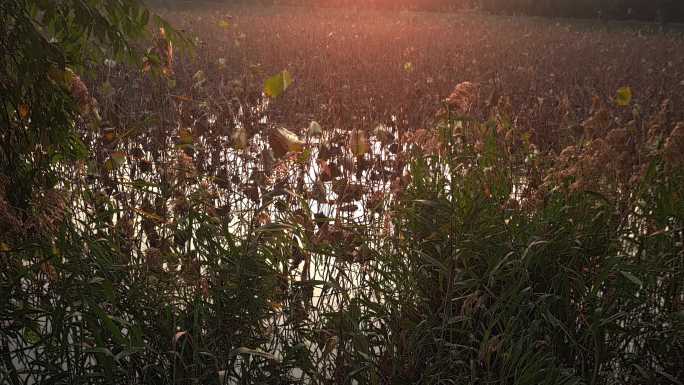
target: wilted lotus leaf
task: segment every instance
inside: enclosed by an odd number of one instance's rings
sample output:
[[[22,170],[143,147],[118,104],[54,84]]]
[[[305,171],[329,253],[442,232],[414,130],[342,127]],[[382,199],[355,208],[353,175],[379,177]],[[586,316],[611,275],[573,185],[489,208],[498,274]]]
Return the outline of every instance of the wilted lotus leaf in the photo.
[[[611,123],[610,113],[608,111],[605,107],[601,107],[593,112],[591,116],[584,121],[581,125],[587,138],[594,138],[596,134],[603,132],[608,129]]]
[[[70,91],[73,98],[77,103],[81,113],[85,114],[91,111],[93,107],[95,102],[93,98],[91,98],[90,93],[87,87],[84,83],[79,76],[72,73],[70,77],[71,81],[70,87]]]
[[[360,130],[355,130],[350,133],[349,142],[349,146],[351,151],[355,156],[359,157],[364,155],[370,150],[370,146],[365,132]]]
[[[109,81],[106,81],[99,86],[101,95],[105,96],[106,97],[110,97],[115,94],[115,90]]]
[[[385,198],[384,193],[378,191],[371,194],[367,199],[367,208],[373,212],[380,213],[383,211],[383,205]]]
[[[682,159],[682,155],[684,152],[684,122],[678,122],[666,140],[663,149],[663,156],[665,160],[670,167],[678,167],[684,164],[684,159]]]
[[[271,175],[273,171],[275,163],[275,158],[272,151],[268,148],[264,148],[261,153],[261,162],[263,166],[265,174],[267,175]]]
[[[340,163],[346,171],[350,171],[354,169],[355,162],[354,161],[354,156],[347,154],[348,155],[344,156],[340,159],[339,158]]]
[[[29,114],[29,106],[25,103],[21,103],[18,109],[19,115],[22,120],[26,120],[28,118]]]
[[[353,212],[357,210],[358,208],[359,207],[355,204],[351,203],[349,204],[343,205],[338,208],[341,212]]]
[[[323,181],[329,181],[332,179],[332,175],[330,167],[326,161],[322,159],[319,159],[318,162],[319,166],[319,170],[322,182]]]
[[[59,85],[66,88],[70,88],[72,80],[75,75],[73,71],[68,68],[62,69],[55,67],[53,67],[48,70],[48,78]]]
[[[216,186],[223,189],[230,190],[232,186],[232,183],[227,177],[223,176],[217,176],[214,178],[214,182]]]
[[[201,70],[198,70],[192,77],[194,84],[193,83],[193,88],[198,88],[202,86],[207,80],[205,73]]]
[[[322,133],[322,128],[319,123],[315,121],[311,121],[307,132],[309,136],[320,136]]]
[[[348,183],[343,179],[338,179],[333,182],[333,191],[337,194],[338,198],[337,201],[343,203],[348,203],[353,201],[360,200],[363,196],[365,189],[363,185],[354,183]]]
[[[135,147],[137,148],[133,148],[130,152],[130,155],[135,159],[139,160],[144,158],[145,154],[144,154],[143,150],[138,147]]]
[[[292,221],[297,224],[302,226],[305,230],[313,231],[314,225],[311,215],[307,210],[301,208],[294,211]]]
[[[330,181],[338,177],[341,173],[338,165],[334,162],[326,162],[322,160],[319,160],[320,172],[320,177],[321,181],[325,182]]]
[[[102,129],[102,137],[103,141],[105,144],[109,144],[113,143],[116,137],[114,128],[108,127]]]
[[[321,181],[317,181],[313,186],[311,191],[310,193],[310,197],[320,203],[327,203],[327,194],[325,184]]]
[[[303,142],[299,139],[297,135],[283,127],[277,127],[269,130],[268,140],[271,147],[276,158],[281,158],[289,152],[301,152],[303,149]]]
[[[381,144],[386,145],[392,142],[394,138],[393,134],[391,133],[389,128],[387,126],[380,124],[374,129],[373,134],[375,137]]]
[[[159,249],[151,247],[146,250],[145,255],[145,259],[146,265],[149,269],[153,271],[157,271],[161,270],[161,253]]]
[[[330,153],[328,147],[325,145],[321,145],[318,150],[318,157],[316,157],[320,160],[326,160],[330,159]]]
[[[344,178],[333,180],[332,187],[333,192],[339,196],[343,194],[344,194],[345,191],[347,186],[347,181]]]
[[[245,195],[247,197],[252,201],[255,203],[260,203],[260,196],[258,186],[255,184],[250,184],[242,186],[242,191]]]
[[[372,160],[368,160],[363,157],[359,157],[361,158],[357,158],[356,168],[356,172],[357,178],[361,179],[363,175],[363,172],[367,171],[373,164]]]
[[[193,144],[193,138],[192,134],[189,129],[180,129],[179,132],[179,143],[183,145]]]
[[[467,81],[458,84],[454,89],[446,101],[449,106],[458,112],[462,113],[466,113],[470,111],[475,103],[478,92],[478,86],[475,84]]]
[[[244,127],[241,126],[236,128],[233,132],[231,136],[232,143],[234,148],[239,149],[244,149],[247,147],[248,143],[247,133]]]
[[[217,62],[220,69],[224,69],[226,66],[226,59],[224,58],[219,58]]]
[[[271,223],[271,219],[268,213],[267,213],[263,211],[257,215],[257,222],[262,226],[267,225]]]
[[[125,164],[126,160],[126,154],[120,151],[116,151],[111,154],[109,159],[105,162],[104,166],[107,171],[115,170]]]

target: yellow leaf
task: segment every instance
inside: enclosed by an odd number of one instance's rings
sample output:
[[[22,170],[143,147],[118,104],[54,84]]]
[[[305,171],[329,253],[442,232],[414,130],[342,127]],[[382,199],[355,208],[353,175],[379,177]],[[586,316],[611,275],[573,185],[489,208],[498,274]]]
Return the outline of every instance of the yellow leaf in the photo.
[[[227,29],[230,27],[230,23],[226,20],[220,20],[218,23],[218,25],[220,28]]]
[[[288,70],[283,70],[282,72],[271,77],[264,82],[264,86],[263,90],[265,95],[271,98],[275,98],[282,94],[293,82],[293,79],[291,75]]]
[[[354,155],[358,157],[362,156],[367,153],[370,149],[370,144],[369,146],[368,140],[364,131],[355,130],[350,133],[349,146],[351,151]]]
[[[159,223],[163,223],[166,222],[165,219],[158,215],[154,213],[143,210],[142,209],[134,208],[133,210],[140,215],[145,218]]]
[[[189,129],[180,129],[179,134],[179,138],[180,144],[186,145],[194,143],[193,142],[193,138],[192,134]]]
[[[70,88],[73,80],[75,76],[75,74],[69,67],[62,69],[55,67],[53,67],[48,70],[48,78],[59,85],[65,88]]]
[[[627,106],[631,103],[632,97],[632,91],[630,87],[626,86],[621,88],[617,91],[617,95],[615,101],[617,105],[622,106]]]

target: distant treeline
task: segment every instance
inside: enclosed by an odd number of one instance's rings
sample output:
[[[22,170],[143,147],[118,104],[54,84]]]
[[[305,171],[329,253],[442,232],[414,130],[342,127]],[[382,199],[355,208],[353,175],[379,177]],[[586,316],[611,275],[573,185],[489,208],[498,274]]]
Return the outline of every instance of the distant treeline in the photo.
[[[465,8],[476,8],[481,0],[205,0],[204,2],[209,3],[243,5],[286,5],[295,6],[328,7],[371,9],[414,10],[427,10],[436,11],[453,10]],[[155,6],[183,5],[188,6],[196,6],[197,2],[190,0],[147,0],[146,3]]]
[[[217,3],[234,4],[287,5],[329,7],[354,7],[370,9],[418,10],[439,11],[469,8],[479,8],[485,11],[497,14],[515,14],[550,17],[595,18],[617,20],[632,20],[666,22],[684,22],[684,0],[212,0]],[[193,4],[190,0],[150,0],[154,4]]]
[[[272,0],[277,4],[300,5],[305,5],[329,7],[353,7],[373,9],[416,10],[427,10],[434,11],[453,10],[465,8],[473,8],[478,4],[478,0]]]
[[[600,18],[620,20],[634,20],[668,22],[684,22],[684,0],[678,0],[479,0],[481,8],[492,13],[519,14],[554,17],[593,18]]]

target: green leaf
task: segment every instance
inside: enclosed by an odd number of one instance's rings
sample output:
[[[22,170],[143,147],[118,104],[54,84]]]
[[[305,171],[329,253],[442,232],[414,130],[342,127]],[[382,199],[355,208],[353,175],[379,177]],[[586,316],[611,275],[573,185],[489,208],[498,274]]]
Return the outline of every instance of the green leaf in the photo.
[[[291,75],[287,70],[283,70],[283,71],[271,77],[264,82],[264,87],[263,91],[268,97],[275,98],[279,96],[293,83],[293,79]]]
[[[257,356],[271,360],[276,361],[280,361],[275,355],[256,349],[252,349],[245,347],[240,347],[231,351],[230,356],[232,357],[238,354],[245,354],[250,355]]]
[[[98,306],[95,306],[93,309],[95,313],[101,321],[104,327],[111,333],[112,337],[117,344],[123,345],[127,344],[126,338],[123,335],[120,329],[116,325],[110,316],[106,314],[104,310]]]
[[[84,350],[88,353],[99,354],[101,354],[108,357],[114,358],[114,354],[111,351],[111,350],[105,347],[95,347]]]
[[[630,281],[638,286],[643,286],[643,282],[638,278],[631,273],[626,271],[620,271],[621,274]]]
[[[148,9],[143,9],[143,10],[140,17],[140,25],[142,26],[146,26],[149,22],[150,17],[150,13]]]
[[[126,162],[126,154],[120,151],[116,151],[111,154],[111,158],[116,168],[123,166]]]
[[[631,103],[632,97],[632,91],[630,87],[626,86],[619,89],[618,89],[615,101],[617,105],[622,106],[627,106]]]
[[[38,343],[39,342],[41,338],[39,334],[34,330],[30,328],[24,328],[23,333],[25,339],[28,343],[33,345]]]
[[[100,91],[105,97],[109,97],[113,95],[114,95],[115,91],[113,87],[109,81],[105,81],[100,87]]]

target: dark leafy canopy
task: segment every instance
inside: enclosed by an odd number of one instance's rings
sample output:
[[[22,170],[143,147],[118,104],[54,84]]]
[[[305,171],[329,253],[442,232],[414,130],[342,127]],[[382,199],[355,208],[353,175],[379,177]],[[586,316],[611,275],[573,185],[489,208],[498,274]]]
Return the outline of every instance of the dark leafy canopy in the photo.
[[[7,194],[13,206],[24,210],[35,186],[52,187],[57,181],[53,173],[53,167],[60,159],[84,157],[85,148],[74,132],[78,111],[90,103],[87,90],[73,72],[82,72],[89,63],[108,57],[117,60],[134,57],[130,39],[141,37],[150,18],[150,12],[135,0],[102,1],[98,0],[39,1],[27,0],[8,0],[0,2],[0,98],[0,175],[13,181]]]
[[[81,286],[81,281],[89,277],[91,265],[86,263],[81,235],[73,229],[54,225],[65,217],[65,203],[55,192],[55,187],[63,187],[70,181],[62,175],[67,165],[86,157],[89,152],[80,138],[82,131],[97,124],[97,105],[77,73],[85,73],[93,64],[104,59],[134,61],[138,56],[134,47],[136,39],[144,35],[151,13],[136,0],[2,0],[0,4],[0,219],[0,351],[0,383],[20,384],[20,378],[28,378],[42,384],[46,378],[64,378],[64,368],[82,368],[84,363],[74,362],[62,367],[57,352],[68,348],[64,338],[73,338],[75,332],[65,326],[88,322],[102,309],[90,307],[88,315],[84,310],[86,300],[80,294],[93,293],[91,289]],[[38,269],[53,277],[61,273],[46,261],[61,255],[71,267],[65,273],[69,278],[61,289],[54,290],[52,299],[43,296],[42,306],[36,307],[38,300],[31,288],[40,280]],[[40,348],[32,349],[33,362],[31,368],[44,367],[45,376],[21,374],[16,368],[20,358],[12,352],[19,340]],[[52,326],[50,334],[42,334],[36,320]],[[88,249],[97,252],[97,242],[93,236]],[[103,313],[102,321],[105,327],[110,319]],[[73,321],[65,321],[76,314],[81,314]],[[61,250],[69,250],[71,255],[62,254]],[[36,212],[41,211],[50,215],[42,216]],[[79,257],[70,261],[69,256]]]

